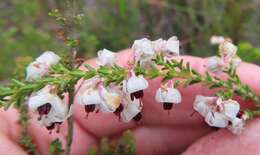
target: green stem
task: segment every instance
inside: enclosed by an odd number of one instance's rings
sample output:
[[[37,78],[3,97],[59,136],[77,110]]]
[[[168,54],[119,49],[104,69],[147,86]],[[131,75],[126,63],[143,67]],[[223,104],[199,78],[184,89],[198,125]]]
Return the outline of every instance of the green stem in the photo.
[[[238,76],[235,74],[228,74],[228,75],[231,80],[227,81],[214,77],[208,74],[204,75],[203,75],[199,73],[193,69],[190,68],[189,64],[183,65],[183,61],[177,62],[179,61],[174,60],[170,61],[164,61],[159,55],[154,61],[157,65],[161,66],[165,69],[159,74],[167,78],[169,80],[173,78],[180,78],[186,80],[186,82],[190,82],[187,84],[190,85],[196,83],[201,83],[211,89],[216,88],[223,88],[227,90],[232,90],[232,92],[239,96],[243,97],[243,99],[248,100],[248,99],[252,101],[259,107],[260,105],[260,97],[250,88],[248,86],[241,83]],[[238,80],[233,80],[233,78],[238,78]]]
[[[73,133],[74,127],[72,114],[67,120],[68,126],[66,140],[66,146],[65,155],[70,155],[71,153],[71,147],[73,140]],[[74,103],[75,91],[74,85],[73,84],[69,90],[69,101],[68,110],[71,110],[69,109],[74,107],[72,107]],[[76,48],[71,48],[70,55],[72,56],[70,56],[72,60],[72,62],[70,68],[73,69],[75,68],[74,63],[76,59],[77,53],[77,52]]]
[[[67,120],[68,126],[68,130],[66,140],[66,146],[65,155],[70,155],[71,151],[71,147],[73,140],[73,131],[74,127],[73,122],[73,118],[71,115]],[[74,97],[74,88],[70,90],[69,95],[69,107],[70,109],[72,105],[73,107]]]
[[[37,155],[39,154],[34,143],[33,142],[29,134],[28,135],[28,131],[29,119],[27,106],[23,104],[18,108],[20,116],[19,119],[19,123],[21,126],[21,134],[19,140],[19,142],[22,146],[28,153],[28,154],[33,155]]]

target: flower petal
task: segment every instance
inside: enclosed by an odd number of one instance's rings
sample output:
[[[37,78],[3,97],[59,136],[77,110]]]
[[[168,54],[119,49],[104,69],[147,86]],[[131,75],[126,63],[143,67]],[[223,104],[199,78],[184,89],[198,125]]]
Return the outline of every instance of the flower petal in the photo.
[[[218,72],[222,71],[225,66],[224,62],[221,58],[217,56],[212,56],[214,57],[209,57],[206,62],[205,65],[207,71],[214,72]]]
[[[229,99],[231,100],[223,101],[222,105],[223,104],[224,109],[224,113],[228,118],[232,120],[235,119],[240,109],[240,104],[236,101]]]
[[[43,76],[47,74],[48,70],[48,66],[45,65],[45,64],[37,62],[32,62],[31,65],[30,63],[26,69],[26,79],[27,81],[31,81],[42,77]]]
[[[142,38],[144,39],[135,40],[133,44],[132,49],[135,53],[141,53],[145,55],[154,55],[155,52],[152,45],[152,42],[146,38]]]
[[[234,118],[232,121],[231,125],[229,126],[228,127],[229,130],[233,133],[237,135],[242,133],[243,129],[244,131],[245,121],[242,119],[238,118]]]
[[[124,86],[123,86],[127,92],[127,93],[131,93],[146,89],[147,87],[148,89],[148,83],[146,79],[141,75],[138,76],[138,77],[134,75],[130,77],[127,81],[128,82],[122,83],[126,85]]]
[[[224,128],[228,126],[228,121],[225,116],[226,115],[221,114],[223,113],[215,112],[208,112],[205,118],[206,123],[210,126],[215,127]]]
[[[169,103],[173,103],[177,104],[181,102],[182,99],[181,96],[180,92],[176,89],[174,88],[170,88],[162,89],[164,88],[159,88],[156,93],[156,94],[155,98],[157,102],[165,103],[165,102]]]
[[[99,92],[101,97],[102,97],[102,101],[100,105],[100,108],[102,112],[113,112],[119,107],[121,102],[121,98],[119,94],[115,92],[111,91],[113,90],[108,91],[106,88],[102,87],[101,88]]]
[[[196,111],[204,117],[211,111],[210,104],[214,102],[217,99],[214,97],[207,97],[199,95],[197,96],[196,97],[196,98],[194,102],[193,107]]]
[[[129,103],[123,103],[125,104],[124,106],[124,110],[122,111],[120,115],[121,115],[121,118],[123,122],[129,122],[141,111],[140,100],[136,99],[132,100],[134,101],[128,100],[126,101]]]
[[[60,57],[53,52],[51,51],[47,51],[45,52],[36,59],[37,62],[44,63],[48,65],[51,65],[56,64],[60,61]]]
[[[166,43],[166,52],[168,52],[170,54],[175,55],[179,55],[180,51],[179,53],[180,45],[180,41],[176,38],[178,37],[174,36],[170,38],[169,38]]]

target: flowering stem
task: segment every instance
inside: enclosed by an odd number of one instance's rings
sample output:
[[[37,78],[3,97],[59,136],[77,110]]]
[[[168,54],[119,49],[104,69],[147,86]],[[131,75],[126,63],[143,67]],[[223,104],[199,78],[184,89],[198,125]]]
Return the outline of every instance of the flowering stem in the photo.
[[[29,134],[28,133],[28,127],[29,121],[28,110],[26,105],[21,105],[18,109],[20,114],[19,121],[18,121],[21,126],[21,127],[20,144],[26,149],[29,154],[33,155],[37,155],[39,154],[36,148],[35,144],[33,144],[33,142]]]
[[[66,140],[66,146],[65,155],[70,155],[71,151],[71,147],[73,140],[73,129],[74,131],[73,119],[72,114],[67,120],[68,126]],[[69,102],[68,109],[73,108],[74,101],[75,91],[74,85],[72,85],[69,89]],[[70,66],[73,70],[76,66],[75,67],[74,63],[76,59],[77,53],[77,49],[74,47],[72,47],[70,52],[71,56],[70,56],[72,60],[71,66]]]
[[[247,109],[244,111],[245,115],[246,117],[247,115],[247,119],[251,119],[257,116],[260,116],[260,110],[258,109],[251,110]]]
[[[188,62],[185,66],[183,63],[183,60],[179,61],[179,62],[175,60],[164,60],[162,56],[158,55],[153,61],[158,65],[162,67],[163,67],[161,71],[157,69],[157,72],[162,76],[164,81],[170,80],[173,78],[180,78],[184,80],[183,82],[185,86],[191,85],[197,83],[201,83],[206,86],[210,89],[219,88],[223,88],[223,89],[217,92],[216,95],[228,98],[232,98],[234,94],[240,96],[245,100],[250,100],[254,101],[256,105],[254,106],[259,106],[260,102],[260,97],[254,92],[246,85],[242,84],[239,78],[234,69],[229,69],[225,72],[228,76],[228,80],[223,80],[216,77],[214,77],[209,74],[203,75],[192,69],[190,67]],[[145,74],[147,73],[142,73]]]
[[[68,124],[68,128],[66,140],[66,146],[65,155],[70,155],[72,142],[73,140],[73,129],[74,127],[73,122],[73,118],[71,115],[67,120]],[[72,105],[73,107],[74,97],[74,88],[72,88],[69,92],[69,109],[70,109]]]

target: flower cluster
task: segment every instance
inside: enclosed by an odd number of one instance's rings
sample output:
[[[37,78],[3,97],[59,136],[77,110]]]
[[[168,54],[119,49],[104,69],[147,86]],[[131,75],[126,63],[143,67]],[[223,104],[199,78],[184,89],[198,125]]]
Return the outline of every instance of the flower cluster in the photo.
[[[148,82],[143,75],[136,75],[133,67],[127,71],[127,76],[121,81],[119,85],[106,85],[101,77],[97,75],[92,77],[89,79],[83,79],[75,97],[75,101],[79,104],[84,106],[87,115],[91,112],[97,111],[95,112],[113,113],[117,115],[119,119],[125,122],[128,122],[132,120],[139,121],[142,117],[141,111],[142,109],[142,99],[144,95],[144,90],[148,88]],[[36,92],[31,95],[28,102],[29,108],[35,111],[37,110],[39,115],[39,119],[40,123],[48,128],[46,129],[52,129],[63,121],[72,114],[67,110],[66,103],[55,92],[55,85],[49,85]],[[167,40],[159,39],[155,41],[151,41],[147,39],[136,40],[132,47],[134,54],[134,63],[139,64],[148,65],[152,63],[152,59],[158,54],[164,54],[165,56],[174,55],[179,55],[179,42],[175,36]],[[48,69],[50,65],[57,64],[60,58],[52,52],[47,51],[39,57],[27,67],[27,79],[31,81],[44,76],[48,74]],[[172,108],[172,104],[177,104],[181,102],[181,96],[178,90],[169,85],[169,87],[163,86],[158,89],[155,97],[157,101],[164,104],[164,109],[170,110]],[[116,61],[116,54],[110,50],[105,49],[98,51],[97,63],[100,68],[113,67]]]
[[[253,113],[242,111],[238,102],[232,99],[234,94],[236,94],[259,103],[260,99],[248,86],[242,84],[235,71],[241,60],[237,55],[237,47],[228,39],[220,38],[216,38],[215,42],[219,41],[219,56],[212,57],[207,60],[205,66],[207,70],[207,74],[203,75],[192,69],[188,63],[184,64],[183,60],[177,61],[171,56],[178,56],[180,52],[180,41],[174,36],[166,40],[160,39],[153,41],[146,38],[134,41],[132,46],[133,56],[133,62],[130,62],[128,68],[123,68],[116,64],[117,58],[115,53],[109,50],[105,49],[98,51],[97,64],[99,68],[95,69],[85,64],[87,70],[84,71],[76,68],[67,68],[60,61],[60,57],[53,53],[48,51],[44,53],[28,66],[26,70],[27,74],[25,84],[15,80],[15,91],[11,88],[0,88],[6,91],[4,94],[0,94],[0,99],[1,103],[9,102],[4,98],[11,96],[10,102],[13,102],[12,97],[17,97],[20,93],[24,96],[29,96],[27,102],[29,109],[38,113],[38,119],[40,124],[51,130],[57,127],[57,131],[60,124],[71,116],[73,111],[73,102],[67,103],[65,99],[65,93],[69,92],[70,88],[79,83],[78,88],[73,91],[73,96],[74,102],[84,107],[87,117],[91,112],[114,113],[122,122],[141,121],[142,117],[143,98],[145,94],[145,90],[149,88],[149,84],[148,79],[159,77],[162,79],[161,86],[157,89],[154,97],[156,102],[162,104],[163,109],[168,111],[171,110],[174,104],[180,104],[182,101],[182,96],[177,87],[181,85],[186,86],[197,83],[201,83],[211,89],[216,88],[223,88],[214,95],[209,97],[200,95],[196,97],[193,107],[198,113],[204,117],[205,121],[209,126],[221,128],[227,128],[235,134],[240,134],[244,128],[245,121],[250,118]],[[225,81],[215,75],[221,73],[225,73],[229,78]]]
[[[217,97],[213,96],[204,96],[198,95],[196,98],[193,106],[196,111],[205,118],[206,123],[210,126],[220,128],[228,128],[232,133],[236,134],[240,134],[244,128],[245,121],[249,117],[245,115],[247,114],[241,115],[242,111],[240,111],[240,104],[236,101],[231,99],[223,100],[224,96]],[[239,65],[241,63],[241,59],[237,56],[236,51],[237,53],[237,47],[228,39],[221,37],[213,36],[210,41],[219,44],[219,53],[220,57],[218,56],[209,57],[205,65],[206,68],[209,73],[217,74],[230,70],[236,71],[235,70]]]
[[[223,41],[220,41],[219,46],[219,55],[221,56],[213,56],[209,58],[208,59],[205,65],[208,71],[216,73],[219,73],[223,71],[227,68],[233,67],[231,68],[237,68],[241,62],[241,60],[237,55],[237,48],[230,40],[230,39],[223,40],[221,39]]]
[[[173,36],[167,40],[159,39],[154,41],[148,40],[150,39],[144,38],[139,40],[135,40],[133,46],[132,44],[132,49],[134,53],[134,58],[135,62],[140,62],[143,67],[145,67],[149,66],[153,59],[155,55],[160,54],[158,53],[165,55],[165,56],[169,56],[170,55],[175,56],[179,55],[179,49],[180,43],[176,36]]]
[[[240,134],[244,128],[244,125],[247,118],[245,114],[243,116],[240,111],[240,107],[239,103],[231,99],[223,101],[221,98],[213,97],[209,97],[198,95],[196,98],[193,106],[196,111],[205,118],[205,122],[210,126],[220,128],[227,128],[233,132],[235,134]]]

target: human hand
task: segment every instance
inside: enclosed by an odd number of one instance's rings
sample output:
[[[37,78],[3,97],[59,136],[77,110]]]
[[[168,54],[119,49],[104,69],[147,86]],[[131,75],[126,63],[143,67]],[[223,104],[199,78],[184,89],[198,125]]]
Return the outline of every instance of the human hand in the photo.
[[[245,131],[240,135],[234,135],[225,129],[215,130],[210,128],[198,114],[190,116],[193,112],[193,103],[194,99],[197,94],[208,95],[214,93],[197,84],[180,90],[184,99],[182,103],[174,106],[170,113],[164,111],[161,104],[157,103],[154,99],[155,91],[159,86],[159,79],[149,81],[149,87],[145,92],[143,100],[142,120],[138,124],[134,122],[128,123],[119,122],[115,115],[99,113],[95,114],[90,114],[87,118],[83,107],[75,103],[74,124],[74,140],[72,146],[72,154],[77,155],[86,154],[87,150],[94,145],[96,145],[103,136],[111,138],[117,138],[125,130],[131,128],[137,145],[137,154],[143,155],[164,154],[179,154],[183,152],[188,155],[193,154],[259,154],[260,150],[258,146],[260,142],[260,133],[258,132],[260,125],[260,119],[255,119],[247,123]],[[19,136],[20,128],[17,123],[18,117],[17,111],[13,109],[6,112],[1,111],[0,116],[1,125],[0,126],[0,154],[26,154],[17,143]],[[48,154],[48,148],[49,144],[55,137],[59,137],[65,143],[66,131],[66,123],[64,122],[59,133],[54,133],[50,134],[45,128],[39,126],[37,122],[37,118],[34,117],[31,121],[29,128],[29,132],[37,146],[41,154]],[[243,83],[248,84],[255,92],[260,93],[260,87],[256,84],[260,83],[260,77],[256,76],[260,74],[260,67],[250,64],[243,63],[238,69],[238,73]],[[191,63],[191,67],[202,73],[204,72],[203,59],[189,56],[185,56],[176,59],[183,59]],[[127,51],[123,51],[118,54],[119,65],[126,66],[129,60],[131,52]],[[250,102],[244,102],[240,101],[242,107],[250,106]],[[88,64],[94,65],[96,61],[90,60]]]

